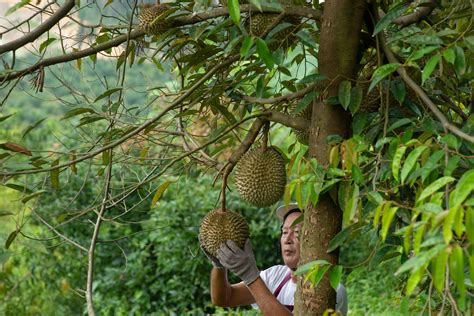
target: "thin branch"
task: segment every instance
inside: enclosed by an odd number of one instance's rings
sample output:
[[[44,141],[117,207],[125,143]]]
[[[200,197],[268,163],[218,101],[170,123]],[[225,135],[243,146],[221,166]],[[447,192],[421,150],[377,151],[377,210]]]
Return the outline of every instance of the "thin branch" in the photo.
[[[59,10],[43,23],[36,28],[36,29],[17,39],[0,46],[0,55],[6,52],[10,51],[15,50],[23,46],[36,40],[40,36],[49,30],[65,16],[74,7],[75,1],[73,0],[67,0],[63,6]]]
[[[81,250],[85,252],[89,251],[83,246],[74,241],[75,240],[70,239],[64,235],[59,232],[52,226],[34,211],[32,211],[35,216],[44,224],[51,230],[56,234],[69,243],[75,246]]]
[[[398,73],[404,81],[420,98],[425,104],[433,113],[441,123],[443,127],[459,137],[468,141],[474,144],[474,136],[467,134],[451,123],[447,119],[419,85],[411,78],[403,67],[399,67],[397,70]],[[385,54],[387,58],[390,63],[400,63],[387,45],[384,38],[380,36],[381,45]]]
[[[278,111],[274,111],[272,110],[270,111],[266,111],[266,119],[270,121],[279,123],[288,127],[289,127],[300,130],[309,130],[311,124],[310,121],[302,117],[288,115]]]
[[[19,27],[23,24],[28,22],[36,16],[41,13],[45,11],[46,11],[47,8],[53,4],[55,4],[52,2],[48,2],[44,7],[33,14],[29,17],[18,24],[14,25],[14,26],[9,28],[2,32],[0,32],[0,36],[2,36],[7,33],[18,28]]]
[[[107,170],[106,181],[104,191],[104,195],[99,213],[95,224],[90,246],[88,253],[88,261],[87,284],[86,291],[87,311],[90,316],[94,316],[95,315],[93,303],[93,297],[92,292],[94,265],[94,257],[95,249],[100,228],[102,220],[104,213],[107,208],[106,203],[109,194],[113,163],[112,162],[113,150],[109,148],[109,155],[110,159],[109,164]]]

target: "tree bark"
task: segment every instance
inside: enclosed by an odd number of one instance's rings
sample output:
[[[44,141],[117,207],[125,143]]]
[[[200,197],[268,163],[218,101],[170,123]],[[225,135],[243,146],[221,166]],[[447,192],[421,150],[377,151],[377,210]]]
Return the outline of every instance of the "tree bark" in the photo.
[[[349,136],[350,130],[351,116],[340,106],[325,104],[324,99],[337,94],[339,83],[348,79],[354,79],[356,74],[357,54],[364,13],[366,7],[365,0],[325,0],[321,28],[320,46],[318,57],[320,72],[328,77],[330,84],[328,90],[328,94],[317,98],[313,103],[312,117],[309,142],[310,146],[309,154],[326,167],[328,163],[328,151],[329,147],[326,141],[327,135],[338,134],[345,138]],[[337,265],[339,255],[337,250],[327,254],[328,242],[341,230],[342,220],[342,212],[327,194],[322,196],[316,206],[308,205],[305,213],[303,233],[301,240],[301,254],[300,265],[318,259],[323,259]],[[295,315],[321,315],[329,308],[334,309],[336,304],[336,294],[329,283],[327,275],[316,287],[308,283],[304,284],[302,278],[298,281],[298,287],[295,299]]]

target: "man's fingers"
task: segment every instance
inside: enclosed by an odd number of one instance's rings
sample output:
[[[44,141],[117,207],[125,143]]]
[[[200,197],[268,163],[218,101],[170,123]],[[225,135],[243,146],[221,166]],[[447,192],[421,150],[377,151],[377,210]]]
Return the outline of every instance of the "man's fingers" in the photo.
[[[232,252],[237,253],[241,252],[242,251],[233,240],[227,240],[226,242],[227,246]]]

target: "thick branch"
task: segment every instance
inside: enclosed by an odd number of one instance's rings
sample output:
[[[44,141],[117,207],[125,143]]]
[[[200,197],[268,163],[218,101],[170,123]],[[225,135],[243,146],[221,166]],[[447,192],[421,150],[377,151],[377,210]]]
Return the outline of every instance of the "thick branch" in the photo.
[[[173,21],[173,26],[181,26],[199,23],[204,21],[210,19],[222,16],[229,16],[229,9],[226,7],[221,7],[206,12],[202,12],[183,17],[175,18]],[[284,8],[285,15],[289,15],[300,16],[315,20],[320,21],[322,15],[321,11],[301,6],[290,6]],[[262,12],[256,7],[252,5],[240,5],[241,12],[254,12],[277,13],[281,13],[280,9],[273,7],[268,7],[262,6]]]
[[[0,82],[7,81],[20,77],[33,72],[40,68],[71,61],[86,57],[119,45],[127,41],[127,38],[132,39],[140,37],[145,34],[143,30],[139,29],[135,29],[130,32],[129,37],[128,34],[129,33],[120,35],[108,41],[91,47],[83,50],[77,51],[62,55],[50,58],[44,59],[29,67],[23,70],[18,71],[10,73],[0,77]]]
[[[468,134],[462,131],[457,127],[448,121],[447,119],[419,85],[411,78],[403,67],[399,67],[397,71],[406,84],[416,93],[425,104],[433,113],[441,123],[445,129],[450,131],[454,134],[474,144],[474,136]],[[390,63],[400,63],[387,45],[382,35],[380,38],[383,50],[387,58]]]
[[[420,6],[416,8],[415,9],[413,13],[403,16],[399,17],[392,22],[401,26],[406,26],[418,22],[425,17],[431,14],[432,12],[436,7],[436,0],[429,0]]]
[[[267,114],[266,119],[270,121],[276,122],[286,126],[289,127],[300,130],[309,130],[311,124],[310,121],[305,119],[301,117],[294,117],[290,115],[288,115],[278,111],[269,111],[265,113]]]
[[[57,23],[74,7],[75,1],[73,0],[67,0],[64,5],[59,10],[43,23],[34,30],[21,37],[17,39],[0,46],[0,55],[6,52],[10,51],[15,50],[23,46],[36,40],[40,36],[49,30]]]

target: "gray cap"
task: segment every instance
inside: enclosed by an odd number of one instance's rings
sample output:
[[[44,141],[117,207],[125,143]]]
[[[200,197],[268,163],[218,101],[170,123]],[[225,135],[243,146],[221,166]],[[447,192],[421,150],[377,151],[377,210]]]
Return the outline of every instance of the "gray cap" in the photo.
[[[287,205],[284,204],[280,206],[276,209],[276,214],[279,219],[283,221],[283,220],[288,213],[294,210],[301,210],[297,203],[291,203]]]

